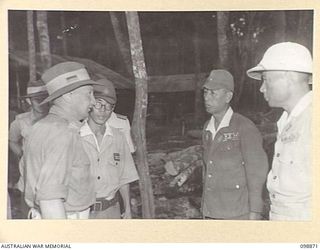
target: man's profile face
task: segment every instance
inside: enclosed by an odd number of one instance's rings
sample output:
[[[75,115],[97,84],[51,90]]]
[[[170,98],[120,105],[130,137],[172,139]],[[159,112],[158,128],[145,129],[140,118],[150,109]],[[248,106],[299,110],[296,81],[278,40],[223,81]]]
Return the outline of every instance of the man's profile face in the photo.
[[[92,108],[95,103],[95,100],[93,94],[93,87],[90,85],[86,85],[81,87],[80,87],[71,92],[73,102],[74,110],[77,114],[76,115],[81,119],[83,119],[87,117],[89,112]]]
[[[262,84],[260,88],[260,92],[262,92],[266,101],[267,101],[270,107],[284,107],[288,101],[289,97],[290,97],[289,92],[289,87],[290,85],[288,80],[286,76],[287,72],[283,71],[266,71],[262,73]]]

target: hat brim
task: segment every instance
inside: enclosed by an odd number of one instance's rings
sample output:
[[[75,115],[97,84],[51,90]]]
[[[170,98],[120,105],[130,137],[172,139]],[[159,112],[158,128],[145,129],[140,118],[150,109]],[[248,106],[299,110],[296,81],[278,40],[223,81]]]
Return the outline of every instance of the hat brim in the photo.
[[[287,69],[269,68],[267,69],[265,68],[261,65],[257,65],[257,66],[248,70],[247,73],[248,77],[252,78],[253,79],[261,81],[262,79],[262,73],[268,71],[287,71],[298,72],[308,74],[312,74],[312,72],[307,70],[303,70],[299,71],[300,70]],[[311,82],[310,83],[311,85]]]
[[[256,65],[258,66],[252,68],[247,71],[247,73],[248,77],[249,77],[256,80],[261,80],[262,78],[262,72],[265,71],[266,71],[266,69],[260,65]]]
[[[25,95],[20,97],[21,98],[30,98],[44,96],[48,96],[48,92],[46,91],[43,91],[35,93]]]
[[[202,87],[202,89],[206,88],[207,89],[215,91],[216,90],[224,89],[231,92],[234,92],[234,89],[229,88],[226,86],[224,86],[220,84],[212,86],[211,85],[211,84],[206,82]]]
[[[101,85],[101,83],[96,82],[92,80],[84,80],[86,81],[82,81],[76,82],[74,83],[59,89],[54,92],[45,99],[40,105],[42,105],[51,101],[52,101],[57,98],[80,87],[87,85]]]
[[[103,99],[109,103],[113,105],[116,104],[116,99],[112,98],[113,97],[108,97],[104,95],[94,94],[95,99],[96,98],[100,98]]]

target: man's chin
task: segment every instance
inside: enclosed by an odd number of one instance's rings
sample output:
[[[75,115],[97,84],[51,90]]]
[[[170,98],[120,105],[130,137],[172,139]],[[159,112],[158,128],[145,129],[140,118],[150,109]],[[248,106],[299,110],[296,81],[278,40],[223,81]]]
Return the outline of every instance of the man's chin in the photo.
[[[213,114],[215,110],[214,108],[210,107],[206,107],[207,114],[208,113]]]

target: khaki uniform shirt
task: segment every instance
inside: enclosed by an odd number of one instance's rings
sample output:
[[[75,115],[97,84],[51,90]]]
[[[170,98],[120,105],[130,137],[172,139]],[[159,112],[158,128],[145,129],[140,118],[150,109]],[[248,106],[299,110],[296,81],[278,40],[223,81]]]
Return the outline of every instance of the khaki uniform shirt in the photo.
[[[98,198],[104,198],[111,200],[122,185],[130,183],[139,179],[132,156],[123,134],[120,130],[106,124],[106,130],[100,146],[98,145],[97,140],[94,134],[87,123],[85,123],[80,132],[82,141],[85,149],[90,159],[95,180],[95,191]]]
[[[134,153],[135,151],[135,147],[132,140],[131,133],[131,129],[129,121],[127,117],[123,115],[117,114],[113,112],[112,112],[110,117],[107,122],[109,125],[115,128],[118,128],[124,135],[128,145],[131,153]]]
[[[26,142],[25,153],[26,174],[25,185],[25,200],[30,207],[39,207],[39,200],[62,199],[64,202],[65,210],[69,212],[85,210],[95,202],[95,198],[93,178],[91,174],[90,163],[89,159],[83,148],[79,134],[81,123],[72,119],[64,113],[62,109],[56,106],[52,106],[48,115],[33,126],[29,137]]]
[[[22,150],[24,153],[25,149],[24,151],[25,142],[30,132],[32,126],[36,121],[36,119],[32,111],[28,111],[30,112],[23,113],[16,116],[15,120],[11,123],[9,131],[9,141],[16,142],[18,142],[22,144]],[[24,163],[23,156],[22,156],[19,162],[19,168],[20,176],[19,180],[17,184],[17,188],[22,192],[24,192],[24,176],[23,178],[24,172]]]
[[[312,92],[308,92],[299,102],[292,111],[290,115],[285,111],[278,121],[278,132],[273,161],[272,168],[268,176],[267,186],[269,191],[271,203],[270,220],[311,220],[311,168],[311,144],[312,136],[311,132],[312,104]]]

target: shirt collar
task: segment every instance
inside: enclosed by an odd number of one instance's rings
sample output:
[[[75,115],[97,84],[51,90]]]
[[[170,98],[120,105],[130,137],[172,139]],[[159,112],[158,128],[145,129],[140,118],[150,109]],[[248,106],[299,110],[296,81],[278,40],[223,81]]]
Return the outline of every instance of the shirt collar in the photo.
[[[82,137],[86,136],[91,135],[95,136],[90,127],[87,121],[88,120],[85,120],[83,125],[80,129],[80,136]],[[104,137],[110,135],[108,136],[113,136],[112,130],[109,124],[107,123],[106,122],[106,127],[104,135]]]
[[[207,126],[206,130],[209,130],[214,136],[216,132],[225,127],[228,127],[230,125],[230,121],[233,114],[233,111],[231,107],[229,107],[224,116],[217,129],[215,129],[215,119],[213,115],[212,115],[210,120]]]
[[[284,111],[277,123],[279,133],[280,132],[281,132],[286,125],[287,124],[293,119],[296,117],[297,117],[311,104],[312,100],[312,91],[310,91],[302,97],[298,102],[293,109],[289,115],[287,111]]]

